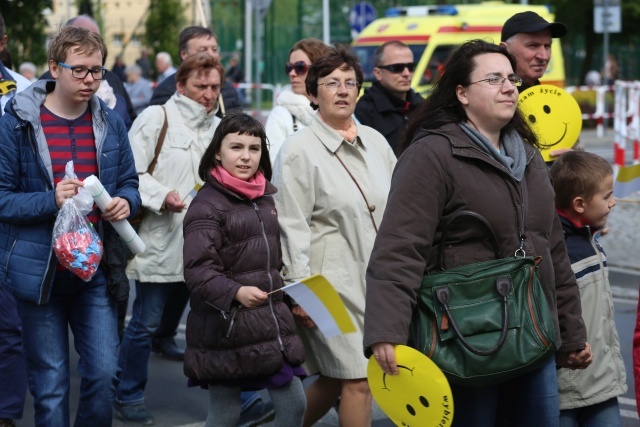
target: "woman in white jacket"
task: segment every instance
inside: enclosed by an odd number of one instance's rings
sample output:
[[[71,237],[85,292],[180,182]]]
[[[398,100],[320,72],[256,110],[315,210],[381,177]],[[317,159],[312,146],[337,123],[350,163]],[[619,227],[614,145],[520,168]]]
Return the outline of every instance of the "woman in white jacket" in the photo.
[[[139,188],[145,212],[138,232],[146,247],[145,251],[131,260],[127,267],[128,278],[136,280],[136,295],[131,318],[121,344],[118,363],[120,380],[116,393],[115,411],[118,416],[128,422],[150,423],[154,419],[144,406],[144,388],[147,381],[147,366],[153,335],[158,327],[167,300],[176,287],[185,287],[183,272],[183,233],[182,222],[195,187],[204,184],[198,174],[199,163],[220,121],[215,115],[218,107],[217,100],[225,70],[217,59],[205,54],[198,54],[185,59],[176,74],[177,92],[162,106],[151,106],[144,110],[133,123],[129,136],[140,181]],[[154,169],[149,173],[166,117],[168,127]]]
[[[305,81],[309,67],[316,61],[323,57],[330,51],[330,47],[320,40],[313,38],[306,38],[295,43],[289,54],[289,62],[284,66],[290,80],[290,87],[286,89],[278,96],[277,103],[267,119],[265,128],[269,146],[270,158],[273,165],[275,158],[286,138],[298,130],[310,125],[315,113],[310,104],[310,100],[305,87]]]

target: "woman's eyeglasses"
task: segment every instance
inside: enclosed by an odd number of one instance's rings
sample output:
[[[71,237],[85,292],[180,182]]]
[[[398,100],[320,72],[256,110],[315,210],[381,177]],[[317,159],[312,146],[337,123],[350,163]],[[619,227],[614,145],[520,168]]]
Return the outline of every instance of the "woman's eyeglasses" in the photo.
[[[393,73],[402,73],[406,67],[411,73],[415,70],[415,65],[414,61],[409,63],[397,63],[386,65],[380,65],[376,67],[379,68],[387,70]]]
[[[286,74],[290,74],[292,70],[295,70],[295,73],[298,75],[304,74],[308,71],[309,67],[304,61],[299,61],[292,64],[293,63],[286,63],[285,68]]]
[[[318,86],[323,85],[330,91],[337,91],[340,86],[341,86],[342,82],[335,80],[329,80],[322,83],[318,83]],[[357,91],[359,87],[357,81],[348,80],[344,82],[345,88],[349,91]]]
[[[492,76],[488,78],[473,82],[470,84],[477,83],[487,81],[491,85],[497,85],[502,86],[507,79],[512,85],[516,87],[520,87],[523,82],[522,78],[515,75],[512,75],[507,77],[497,76]]]

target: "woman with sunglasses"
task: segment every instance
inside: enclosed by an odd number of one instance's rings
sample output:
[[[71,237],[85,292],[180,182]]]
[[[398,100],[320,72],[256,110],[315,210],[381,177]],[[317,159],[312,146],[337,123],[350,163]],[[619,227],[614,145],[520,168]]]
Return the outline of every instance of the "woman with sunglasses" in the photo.
[[[439,262],[441,249],[448,268],[495,259],[496,255],[488,230],[477,222],[458,222],[447,231],[447,242],[442,241],[443,230],[452,218],[464,211],[473,211],[485,218],[495,233],[499,254],[514,254],[518,248],[529,256],[540,256],[539,273],[545,296],[551,310],[556,337],[557,357],[551,356],[524,374],[502,383],[474,388],[456,384],[451,384],[455,410],[452,426],[477,427],[558,427],[560,417],[556,366],[582,370],[591,363],[591,352],[586,340],[586,330],[581,315],[580,295],[567,253],[562,228],[554,207],[554,195],[546,166],[538,150],[538,141],[521,112],[517,109],[518,89],[523,80],[515,74],[516,59],[503,47],[480,40],[473,40],[462,45],[451,55],[430,95],[416,110],[409,121],[405,148],[396,168],[385,214],[371,255],[367,273],[367,297],[364,343],[367,356],[373,355],[387,375],[398,374],[394,345],[408,343],[412,314],[418,304],[417,295],[424,274],[446,267]]]
[[[376,229],[384,211],[392,173],[396,158],[383,136],[372,128],[356,124],[352,116],[363,76],[357,58],[343,49],[333,49],[310,67],[305,85],[312,105],[318,109],[309,126],[287,138],[275,162],[273,182],[279,190],[274,196],[281,229],[284,268],[282,274],[285,282],[292,283],[314,274],[322,274],[339,293],[357,328],[356,332],[326,339],[302,308],[298,306],[293,308],[305,347],[308,362],[305,367],[309,374],[319,374],[319,378],[306,389],[307,403],[304,425],[310,426],[323,416],[341,396],[339,412],[341,426],[368,426],[371,422],[371,397],[366,378],[367,361],[362,352],[362,334],[365,299],[365,271],[376,234]]]
[[[310,125],[314,115],[314,111],[311,106],[305,85],[305,81],[309,68],[314,62],[323,57],[330,51],[330,47],[320,40],[313,38],[306,38],[295,43],[289,54],[289,61],[284,67],[290,81],[290,88],[285,89],[278,97],[277,104],[273,109],[268,118],[265,127],[268,140],[270,145],[269,150],[271,161],[274,164],[277,153],[287,137],[296,131]]]

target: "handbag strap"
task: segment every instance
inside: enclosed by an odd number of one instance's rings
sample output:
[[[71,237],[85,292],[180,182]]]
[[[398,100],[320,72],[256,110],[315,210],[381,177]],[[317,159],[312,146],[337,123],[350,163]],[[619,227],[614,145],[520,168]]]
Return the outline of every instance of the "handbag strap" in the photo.
[[[158,160],[159,155],[162,149],[163,144],[165,139],[168,127],[168,122],[167,117],[166,110],[164,106],[162,107],[164,114],[164,120],[163,125],[160,132],[158,140],[156,144],[154,157],[152,161],[149,165],[147,170],[147,174],[152,175]]]
[[[346,165],[338,155],[337,152],[333,152],[335,156],[344,168],[355,184],[360,192],[366,204],[373,226],[377,234],[378,230],[375,220],[373,216],[373,212],[375,209],[375,205],[370,205],[363,191],[358,182],[354,176],[350,171]]]
[[[221,114],[223,118],[226,116],[226,111],[223,99],[223,98],[221,91],[218,97],[218,102]]]
[[[442,234],[439,255],[440,268],[444,270],[446,269],[444,251],[446,245],[448,232],[451,224],[463,217],[470,217],[475,219],[485,225],[490,234],[491,242],[493,243],[496,259],[502,258],[498,243],[497,238],[493,229],[487,220],[481,215],[473,211],[467,210],[456,212],[444,227]]]
[[[467,210],[463,210],[454,214],[444,227],[442,234],[439,255],[440,269],[445,270],[445,262],[444,251],[446,244],[446,237],[451,224],[460,217],[469,216],[478,220],[484,224],[490,233],[496,257],[496,259],[502,258],[499,248],[496,235],[488,221],[481,215],[475,212]],[[520,242],[519,248],[515,252],[514,256],[527,256],[524,247],[524,243],[527,229],[526,225],[528,196],[528,191],[526,181],[523,177],[520,187],[522,203],[520,207],[521,215],[516,215],[517,220],[518,234]]]

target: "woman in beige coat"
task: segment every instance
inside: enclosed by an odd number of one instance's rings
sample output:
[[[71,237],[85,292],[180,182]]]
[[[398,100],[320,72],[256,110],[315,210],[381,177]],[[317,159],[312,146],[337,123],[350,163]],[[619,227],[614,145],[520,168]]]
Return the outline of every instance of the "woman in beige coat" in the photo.
[[[325,414],[341,395],[340,425],[363,426],[371,424],[371,397],[366,378],[367,359],[362,355],[363,323],[365,299],[365,271],[376,234],[376,230],[384,212],[391,176],[396,159],[384,137],[372,128],[356,125],[352,118],[358,92],[363,77],[357,59],[343,50],[334,50],[311,66],[306,81],[307,91],[318,112],[309,127],[296,132],[286,140],[274,165],[274,183],[279,190],[274,196],[279,214],[283,249],[283,277],[288,284],[314,274],[321,274],[329,280],[341,296],[357,328],[357,332],[326,339],[301,307],[294,307],[307,355],[307,370],[310,374],[319,373],[321,377],[305,390],[308,402],[304,425],[309,427]]]

